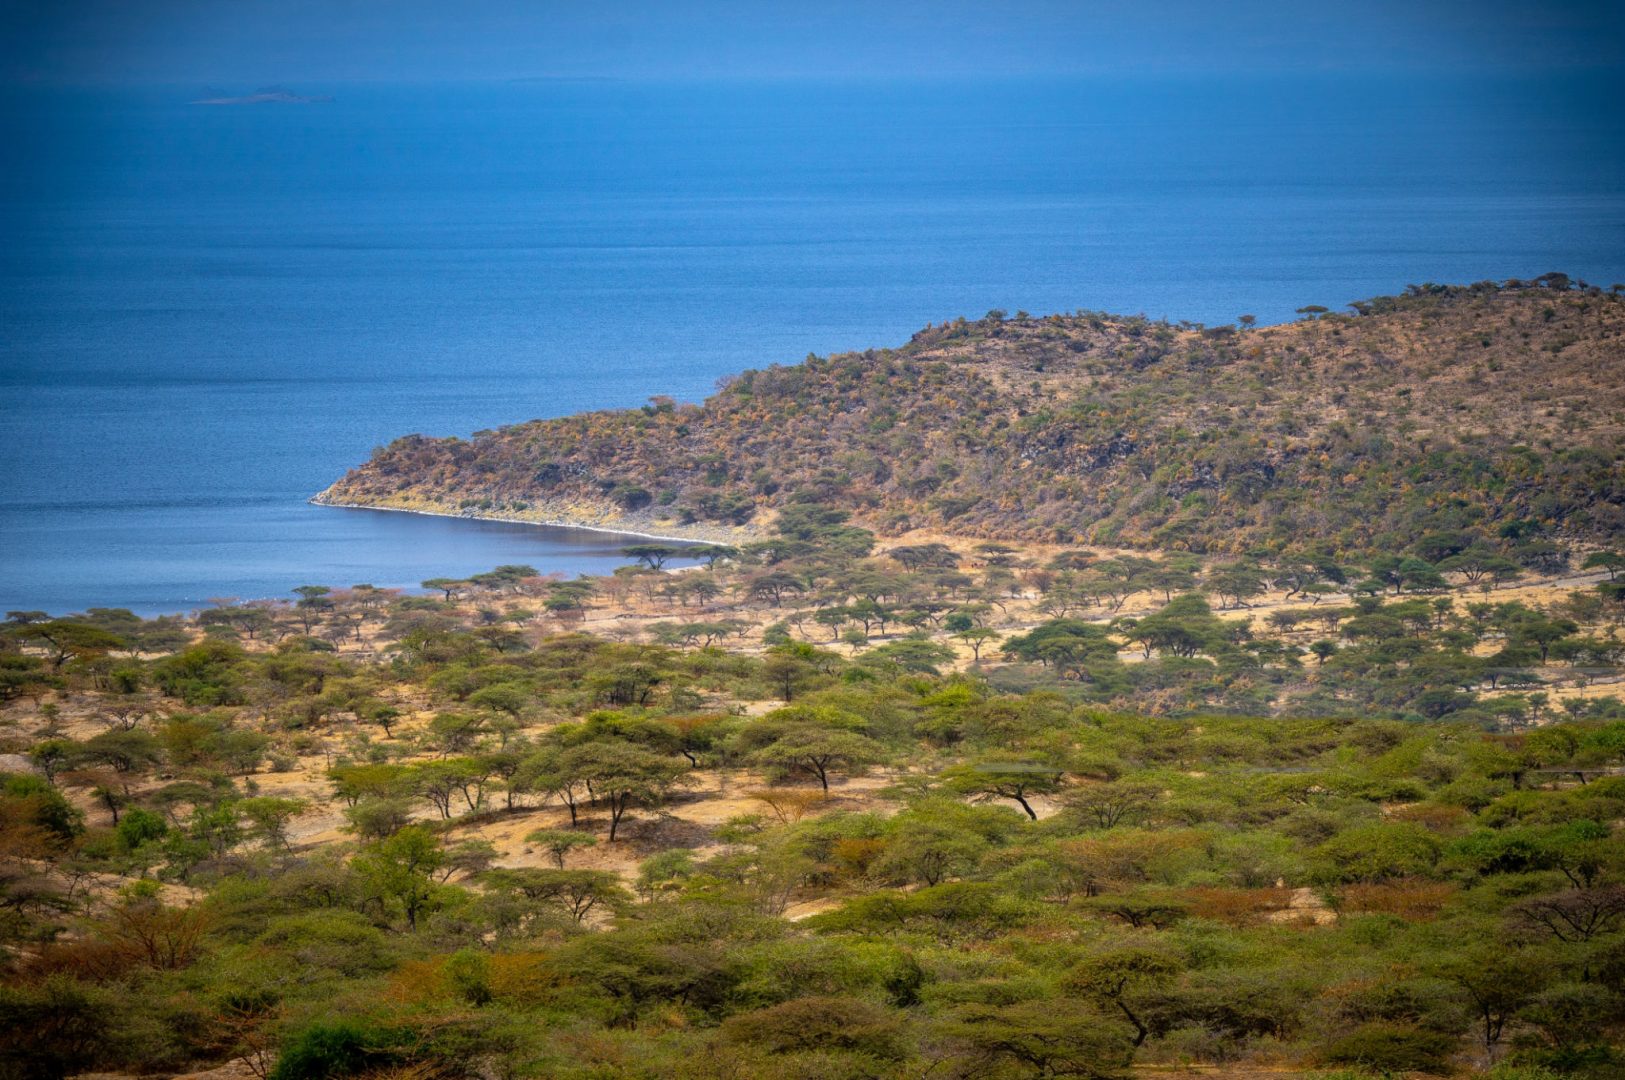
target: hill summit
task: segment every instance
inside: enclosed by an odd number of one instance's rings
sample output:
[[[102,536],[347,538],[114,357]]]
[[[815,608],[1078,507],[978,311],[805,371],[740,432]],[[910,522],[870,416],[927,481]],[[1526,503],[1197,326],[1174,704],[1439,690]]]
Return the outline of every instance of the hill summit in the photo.
[[[522,423],[464,438],[401,437],[316,497],[318,502],[605,527],[708,539],[752,534],[789,501],[813,500],[840,505],[883,534],[926,528],[964,535],[1212,552],[1317,545],[1347,551],[1401,546],[1436,530],[1515,531],[1527,524],[1589,540],[1625,532],[1625,298],[1553,273],[1530,281],[1409,287],[1404,294],[1352,304],[1349,315],[1305,307],[1300,321],[1270,326],[1206,326],[1084,311],[1040,317],[1000,312],[928,326],[900,348],[856,352],[744,372],[699,406],[657,398],[644,407]]]

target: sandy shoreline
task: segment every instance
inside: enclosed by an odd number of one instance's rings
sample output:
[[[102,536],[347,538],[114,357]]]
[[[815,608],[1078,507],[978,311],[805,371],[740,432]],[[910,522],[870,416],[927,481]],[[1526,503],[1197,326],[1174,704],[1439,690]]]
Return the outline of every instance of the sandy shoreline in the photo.
[[[507,517],[474,513],[461,513],[379,505],[342,502],[323,499],[319,493],[307,500],[311,504],[337,508],[370,510],[476,521],[486,521],[586,531],[644,539],[696,545],[718,543],[723,541],[694,535],[686,536],[645,532],[627,528],[614,528],[565,520],[542,520]]]

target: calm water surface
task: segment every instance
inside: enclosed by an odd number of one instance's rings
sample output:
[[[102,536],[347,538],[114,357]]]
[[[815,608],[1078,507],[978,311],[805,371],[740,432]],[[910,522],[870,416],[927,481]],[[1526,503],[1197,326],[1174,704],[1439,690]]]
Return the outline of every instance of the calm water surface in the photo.
[[[195,88],[23,95],[0,105],[0,137],[16,152],[0,184],[0,609],[126,606],[145,613],[190,609],[212,596],[279,596],[300,583],[403,585],[517,561],[571,574],[614,565],[620,540],[597,534],[312,507],[303,501],[382,442],[411,431],[446,435],[589,408],[635,406],[656,393],[697,401],[728,372],[835,350],[899,343],[926,322],[988,311],[1102,309],[1208,321],[1281,320],[1306,303],[1337,305],[1419,282],[1529,276],[1557,268],[1603,284],[1625,280],[1625,120],[1609,106],[1619,87],[1570,84],[1364,84],[1324,79],[1281,82],[727,84],[551,83],[440,87],[302,87],[337,98],[331,106],[188,107]]]

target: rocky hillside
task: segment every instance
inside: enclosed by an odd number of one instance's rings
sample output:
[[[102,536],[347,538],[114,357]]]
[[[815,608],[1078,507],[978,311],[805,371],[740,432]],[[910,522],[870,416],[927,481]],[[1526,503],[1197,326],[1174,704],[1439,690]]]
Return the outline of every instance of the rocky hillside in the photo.
[[[1625,534],[1625,298],[1554,275],[1529,282],[1410,287],[1404,295],[1355,304],[1351,315],[1307,309],[1299,322],[1267,327],[1211,327],[1085,312],[1039,318],[999,313],[927,327],[902,346],[744,372],[700,406],[657,400],[642,408],[532,421],[462,439],[401,438],[317,497],[322,502],[618,527],[653,533],[713,538],[752,533],[789,499],[814,497],[848,506],[860,521],[886,534],[927,527],[972,536],[1061,540],[1215,552],[1321,543],[1347,551],[1386,547],[1435,529],[1512,530],[1531,521],[1583,541]]]

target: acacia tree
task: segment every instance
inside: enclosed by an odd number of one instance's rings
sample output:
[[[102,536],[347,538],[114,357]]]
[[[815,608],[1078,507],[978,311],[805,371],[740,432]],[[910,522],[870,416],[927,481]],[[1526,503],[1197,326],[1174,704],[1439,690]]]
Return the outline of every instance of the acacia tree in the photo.
[[[330,587],[319,585],[303,585],[292,590],[301,597],[295,606],[306,634],[310,634],[321,615],[333,609],[334,601],[328,597],[331,592]]]
[[[781,691],[780,695],[786,703],[792,701],[797,689],[822,673],[826,673],[837,658],[832,654],[809,643],[792,641],[773,646],[766,651],[762,669],[763,676]]]
[[[483,801],[483,789],[491,774],[490,769],[479,759],[463,757],[423,763],[413,768],[410,775],[414,791],[431,802],[445,819],[451,818],[451,804],[454,797],[460,794],[470,812],[476,811]]]
[[[770,604],[775,607],[782,606],[785,597],[789,594],[799,595],[807,591],[804,582],[794,574],[781,570],[775,570],[749,579],[743,584],[747,594],[754,599]]]
[[[950,567],[958,565],[958,557],[950,548],[940,543],[929,543],[921,545],[900,546],[885,552],[910,571],[925,566],[935,566]]]
[[[803,771],[816,777],[826,793],[829,789],[830,772],[856,769],[885,760],[884,748],[876,741],[858,732],[835,710],[820,709],[803,712],[786,709],[764,718],[765,724],[747,735],[761,741],[751,756],[756,763],[789,770]]]
[[[701,755],[710,752],[717,748],[723,736],[728,730],[729,715],[712,713],[673,717],[666,722],[676,734],[675,748],[689,763],[692,768],[699,768]]]
[[[1543,929],[1563,943],[1587,942],[1597,935],[1608,933],[1625,921],[1625,884],[1582,889],[1576,889],[1525,899],[1513,907],[1511,917],[1515,925],[1528,929]]]
[[[60,671],[69,660],[95,658],[126,645],[125,640],[117,634],[89,623],[65,619],[21,624],[15,635],[26,640],[36,640],[45,643],[52,671]]]
[[[691,782],[686,767],[674,759],[631,744],[608,740],[591,742],[566,750],[560,755],[559,766],[562,776],[576,779],[588,786],[596,801],[602,802],[610,812],[609,842],[616,840],[619,825],[626,812],[634,803],[653,808],[663,803],[675,788]]]
[[[251,823],[255,832],[271,849],[282,849],[288,847],[288,824],[306,809],[307,804],[301,799],[264,796],[241,799],[236,805],[238,809]]]
[[[548,747],[524,758],[509,781],[509,792],[516,794],[540,793],[546,796],[557,796],[568,810],[572,827],[578,824],[579,806],[587,786],[583,777],[565,768],[562,760],[563,752],[559,747]]]
[[[1287,600],[1307,595],[1317,587],[1342,577],[1340,568],[1324,560],[1309,557],[1287,556],[1277,561],[1270,575],[1274,585],[1284,591]]]
[[[34,744],[29,750],[29,757],[33,765],[44,775],[47,782],[54,785],[58,773],[80,754],[80,744],[73,740],[64,738],[45,739]]]
[[[619,876],[610,871],[536,868],[493,869],[483,874],[483,880],[488,887],[496,891],[514,894],[534,903],[551,903],[563,908],[577,924],[582,923],[593,909],[600,906],[615,907],[630,900],[630,895],[620,883]]]
[[[999,633],[991,628],[974,626],[956,633],[954,637],[963,642],[972,649],[974,661],[980,662],[982,649],[996,642],[1000,639]]]
[[[1145,1015],[1148,1005],[1140,998],[1168,985],[1184,967],[1175,955],[1163,949],[1137,944],[1130,944],[1099,951],[1086,957],[1073,968],[1066,978],[1066,986],[1081,996],[1119,1010],[1135,1031],[1131,1044],[1138,1049],[1151,1033]]]
[[[468,877],[473,877],[486,871],[500,854],[489,841],[477,839],[465,839],[454,843],[445,848],[443,864],[434,876],[437,881],[444,883],[457,873],[461,873]]]
[[[646,543],[626,546],[621,549],[622,554],[654,570],[662,569],[667,560],[679,555],[683,549],[668,544]]]
[[[1625,553],[1610,550],[1594,552],[1588,555],[1582,563],[1582,569],[1586,570],[1595,569],[1606,569],[1610,581],[1616,580],[1619,572],[1625,569]]]
[[[1476,546],[1442,559],[1437,565],[1438,571],[1460,573],[1468,584],[1476,584],[1486,577],[1499,581],[1519,576],[1522,571],[1516,563],[1495,551],[1481,546]]]
[[[393,728],[403,715],[402,710],[395,706],[379,701],[365,701],[358,704],[355,709],[357,717],[378,725],[383,731],[386,738],[393,738]]]
[[[803,788],[768,788],[749,792],[749,798],[767,807],[781,824],[790,825],[799,821],[814,809],[826,803],[828,797],[826,793],[813,791]]]
[[[1019,804],[1031,820],[1037,820],[1037,814],[1030,802],[1032,796],[1057,793],[1061,788],[1063,771],[1055,766],[1039,762],[1011,761],[990,761],[956,767],[943,773],[951,789],[974,797],[975,801],[987,802],[996,799],[1009,799]]]
[[[1221,598],[1221,607],[1243,608],[1252,606],[1248,601],[1262,594],[1266,590],[1264,573],[1255,567],[1241,563],[1218,567],[1208,578],[1208,587]]]
[[[421,586],[426,589],[437,590],[443,592],[445,601],[449,602],[453,600],[456,592],[470,583],[461,579],[439,577],[422,581]]]
[[[1117,642],[1104,627],[1078,619],[1063,618],[1050,620],[1026,634],[1010,637],[1004,643],[1002,650],[1006,656],[1028,662],[1036,662],[1053,667],[1063,676],[1069,672],[1085,672],[1091,663],[1116,663]]]
[[[1080,786],[1068,793],[1065,800],[1067,807],[1100,829],[1108,829],[1134,821],[1147,813],[1160,797],[1162,791],[1154,784],[1135,781],[1108,781]]]
[[[1498,945],[1485,945],[1453,957],[1435,966],[1432,973],[1452,985],[1459,991],[1475,1018],[1479,1041],[1484,1049],[1486,1065],[1494,1064],[1505,1027],[1535,995],[1547,980],[1546,974],[1531,956]]]
[[[1538,612],[1528,611],[1517,611],[1502,622],[1513,644],[1528,646],[1538,650],[1542,664],[1548,661],[1552,646],[1577,632],[1579,626],[1571,620],[1550,617]]]
[[[1076,1077],[1085,1080],[1100,1080],[1120,1076],[1132,1053],[1128,1041],[1100,1023],[1091,1022],[1087,1003],[1072,999],[1047,997],[1002,1005],[968,1005],[957,1008],[936,1025],[938,1032],[945,1037],[971,1071],[966,1075],[1002,1075],[1014,1064],[1018,1074],[1039,1077]]]
[[[153,765],[161,759],[161,747],[157,738],[142,730],[121,728],[107,731],[91,737],[82,744],[80,755],[84,761],[110,766],[117,773],[128,774]]]
[[[1188,658],[1213,648],[1224,640],[1225,626],[1212,612],[1206,600],[1198,594],[1187,594],[1176,598],[1158,612],[1138,620],[1120,620],[1115,626],[1128,642],[1139,645],[1148,660],[1155,651]]]
[[[871,866],[871,870],[882,877],[906,883],[917,882],[930,888],[972,869],[990,846],[987,839],[978,833],[954,823],[926,818],[916,812],[894,820],[886,838],[885,848]]]
[[[398,764],[338,765],[328,771],[327,776],[336,794],[352,807],[365,797],[385,798],[395,797],[411,790],[411,776],[406,767]]]
[[[713,543],[693,546],[682,553],[695,558],[703,559],[707,569],[713,569],[717,562],[738,558],[739,550],[733,546]]]
[[[497,683],[477,690],[467,698],[468,704],[507,716],[514,721],[520,720],[532,704],[533,696],[524,687],[511,683]]]
[[[133,886],[96,926],[97,933],[118,951],[157,971],[173,970],[188,967],[201,951],[205,935],[213,921],[212,913],[205,905],[173,906],[163,903],[158,895],[156,882],[145,881]]]
[[[557,869],[564,870],[566,855],[574,849],[591,847],[597,844],[596,838],[587,833],[563,830],[543,829],[533,831],[525,836],[525,841],[542,847],[553,860]]]
[[[444,888],[435,881],[433,875],[443,864],[445,857],[433,832],[424,825],[412,825],[401,829],[393,835],[369,846],[356,856],[352,864],[378,900],[384,904],[393,903],[400,907],[410,930],[416,930],[420,919],[436,907]]]

